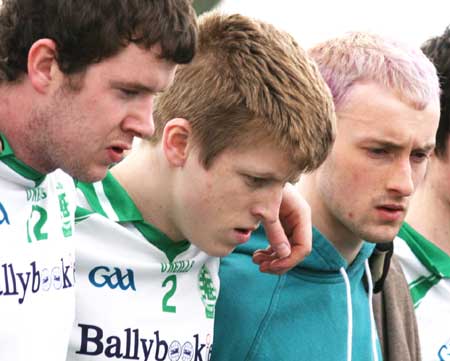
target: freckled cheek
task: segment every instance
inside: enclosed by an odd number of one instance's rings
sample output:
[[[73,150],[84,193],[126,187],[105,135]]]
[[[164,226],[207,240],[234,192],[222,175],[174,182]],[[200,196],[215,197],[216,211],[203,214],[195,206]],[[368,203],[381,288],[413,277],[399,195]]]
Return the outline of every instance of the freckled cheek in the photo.
[[[222,211],[225,205],[230,203],[231,201],[230,197],[225,197],[222,190],[221,185],[214,182],[210,182],[208,181],[198,187],[196,187],[197,193],[194,197],[197,197],[198,201],[201,202],[203,208],[206,213],[217,213]]]
[[[358,170],[351,173],[350,177],[351,181],[348,185],[348,189],[347,190],[353,194],[356,192],[362,192],[366,190],[374,189],[382,186],[383,182],[383,176],[381,171],[377,171],[361,168],[354,168]]]

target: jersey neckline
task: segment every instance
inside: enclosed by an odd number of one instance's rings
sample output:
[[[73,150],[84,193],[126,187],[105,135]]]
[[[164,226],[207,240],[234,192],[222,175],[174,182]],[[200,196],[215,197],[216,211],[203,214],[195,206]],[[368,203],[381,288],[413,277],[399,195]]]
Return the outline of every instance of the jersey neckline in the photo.
[[[178,254],[182,253],[190,247],[191,243],[185,240],[175,242],[159,229],[144,220],[141,213],[127,192],[109,171],[106,176],[102,181],[94,183],[77,182],[77,188],[82,192],[93,211],[113,221],[120,223],[127,223],[131,222],[147,241],[165,253],[169,260],[172,262]],[[93,213],[79,207],[78,206],[76,218],[80,220]]]
[[[14,171],[23,177],[27,179],[35,182],[37,186],[43,182],[46,176],[45,174],[40,173],[17,158],[16,157],[12,148],[4,135],[0,132],[0,139],[3,145],[3,149],[0,153],[0,161],[1,161]]]
[[[406,222],[404,222],[399,232],[398,236],[405,241],[413,253],[428,270],[441,278],[450,278],[450,256],[448,255],[442,250],[427,239]]]

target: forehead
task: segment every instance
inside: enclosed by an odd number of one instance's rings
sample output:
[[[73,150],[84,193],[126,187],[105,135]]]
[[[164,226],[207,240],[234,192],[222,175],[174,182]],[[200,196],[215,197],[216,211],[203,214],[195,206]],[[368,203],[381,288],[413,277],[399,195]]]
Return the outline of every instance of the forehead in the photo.
[[[287,151],[283,149],[274,142],[266,139],[267,140],[259,140],[252,144],[248,145],[229,148],[225,149],[214,161],[215,164],[221,163],[224,164],[229,164],[232,171],[247,173],[254,176],[268,178],[281,181],[296,181],[300,174],[299,167],[291,161],[290,157]]]
[[[413,143],[420,146],[424,143],[433,143],[438,124],[440,111],[438,103],[431,103],[425,109],[419,110],[401,100],[396,92],[374,83],[355,84],[346,101],[337,111],[338,123],[337,121],[338,132],[337,139],[344,136],[348,139],[360,140],[369,139],[387,141],[401,144],[406,143]]]
[[[148,49],[141,48],[132,42],[117,54],[89,67],[86,75],[92,73],[96,77],[102,76],[105,79],[114,81],[136,83],[152,89],[156,92],[163,90],[172,82],[176,68],[176,64],[160,57],[161,51],[160,45],[157,44]]]

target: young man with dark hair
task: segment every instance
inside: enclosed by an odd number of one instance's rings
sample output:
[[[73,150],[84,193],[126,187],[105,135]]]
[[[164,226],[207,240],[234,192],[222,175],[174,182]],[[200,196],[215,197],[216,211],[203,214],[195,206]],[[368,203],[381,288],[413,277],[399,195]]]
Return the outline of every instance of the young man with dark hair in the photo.
[[[0,293],[0,359],[9,361],[28,360],[60,361],[65,358],[75,310],[73,233],[74,213],[74,182],[68,175],[86,181],[96,181],[104,177],[110,164],[121,160],[124,150],[130,149],[133,136],[147,137],[153,133],[152,106],[154,96],[169,85],[174,75],[177,63],[188,63],[195,54],[197,28],[195,15],[188,0],[149,1],[126,0],[77,1],[38,0],[3,0],[0,10]]]

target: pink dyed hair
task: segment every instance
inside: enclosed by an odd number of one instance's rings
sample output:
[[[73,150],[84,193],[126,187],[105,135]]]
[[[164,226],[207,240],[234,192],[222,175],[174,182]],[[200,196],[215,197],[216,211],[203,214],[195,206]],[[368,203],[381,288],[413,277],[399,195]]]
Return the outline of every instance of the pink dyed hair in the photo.
[[[345,98],[354,84],[358,82],[371,81],[397,92],[401,100],[419,110],[423,109],[432,102],[439,102],[439,81],[435,67],[419,48],[414,48],[406,45],[374,34],[359,32],[352,32],[343,36],[320,43],[309,50],[309,54],[317,63],[322,74],[332,93],[336,109],[345,102]]]

